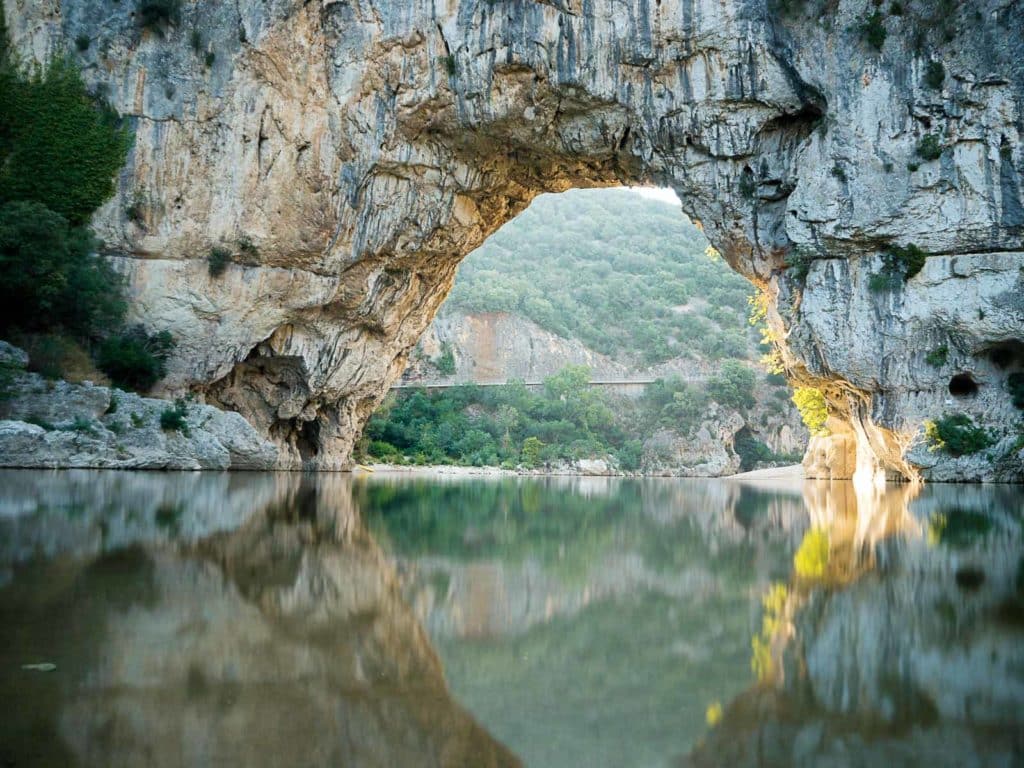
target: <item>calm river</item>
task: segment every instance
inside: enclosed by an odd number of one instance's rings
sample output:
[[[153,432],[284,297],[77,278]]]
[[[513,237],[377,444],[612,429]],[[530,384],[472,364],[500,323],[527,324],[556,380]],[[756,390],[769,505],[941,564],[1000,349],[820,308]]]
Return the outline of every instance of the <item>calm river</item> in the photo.
[[[847,482],[749,486],[731,480],[473,479],[259,473],[0,472],[0,766],[537,766],[541,768],[660,766],[951,766],[1024,765],[1024,491],[1014,487],[898,486],[859,496]]]

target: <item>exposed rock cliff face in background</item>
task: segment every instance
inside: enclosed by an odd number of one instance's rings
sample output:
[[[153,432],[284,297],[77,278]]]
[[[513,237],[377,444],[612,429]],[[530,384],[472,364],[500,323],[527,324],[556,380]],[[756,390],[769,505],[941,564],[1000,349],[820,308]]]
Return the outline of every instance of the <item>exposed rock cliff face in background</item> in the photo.
[[[1022,119],[1024,6],[1004,0],[985,0],[937,12],[932,3],[904,2],[904,16],[882,17],[888,36],[879,52],[865,43],[860,29],[875,6],[867,0],[814,3],[785,19],[760,0],[593,0],[452,2],[442,10],[426,0],[299,3],[293,0],[184,3],[180,21],[161,35],[138,28],[130,2],[107,0],[3,0],[13,44],[26,59],[43,59],[83,34],[93,42],[82,56],[86,77],[135,122],[136,142],[116,198],[100,211],[94,225],[131,279],[138,319],[171,329],[180,341],[165,388],[237,410],[282,446],[285,465],[343,466],[359,430],[444,298],[459,260],[541,191],[627,182],[671,185],[729,263],[766,289],[774,302],[769,313],[794,378],[823,385],[835,416],[850,425],[862,475],[883,467],[911,475],[925,462],[930,476],[1020,478],[1022,459],[1008,435],[1018,420],[1002,387],[1006,372],[1022,365]],[[1005,434],[992,471],[938,453],[907,452],[925,416],[936,417],[955,407]],[[886,293],[869,293],[862,287],[889,243],[916,243],[931,256],[920,275]],[[236,245],[244,237],[255,243],[220,279],[209,278],[204,258],[213,245]],[[976,398],[947,404],[953,365],[984,385]],[[949,368],[926,370],[918,362],[938,339],[948,339]],[[814,258],[804,285],[782,267],[796,252]],[[936,160],[914,154],[927,135],[936,135],[942,152]],[[997,372],[985,360],[992,348],[1008,349],[1008,366]],[[941,85],[926,84],[928,61],[945,64]],[[130,222],[124,210],[135,201],[142,219]],[[200,52],[189,45],[193,28],[203,36]]]

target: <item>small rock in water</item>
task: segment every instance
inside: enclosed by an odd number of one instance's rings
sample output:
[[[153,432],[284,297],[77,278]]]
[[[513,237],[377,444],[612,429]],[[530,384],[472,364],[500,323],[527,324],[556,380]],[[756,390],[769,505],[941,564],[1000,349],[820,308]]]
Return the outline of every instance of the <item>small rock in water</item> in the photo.
[[[44,672],[54,671],[56,669],[56,665],[48,662],[40,663],[23,664],[21,669],[26,670]]]

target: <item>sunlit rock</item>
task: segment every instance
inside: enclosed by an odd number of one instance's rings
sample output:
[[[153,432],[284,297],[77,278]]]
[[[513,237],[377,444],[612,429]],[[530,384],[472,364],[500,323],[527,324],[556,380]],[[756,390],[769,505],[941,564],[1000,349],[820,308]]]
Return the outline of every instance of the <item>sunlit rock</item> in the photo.
[[[1021,4],[992,0],[943,6],[908,0],[897,15],[880,10],[881,43],[866,38],[864,0],[842,0],[814,13],[797,2],[785,13],[764,0],[537,2],[533,0],[341,3],[256,2],[183,4],[181,19],[164,36],[143,30],[116,0],[5,3],[7,23],[16,51],[27,62],[45,60],[81,35],[98,42],[81,54],[85,78],[132,121],[136,141],[115,197],[94,218],[106,251],[130,279],[134,316],[179,339],[164,389],[237,410],[281,447],[281,465],[335,468],[347,464],[355,438],[444,298],[459,260],[544,190],[654,182],[671,187],[726,260],[768,292],[770,324],[791,378],[823,388],[836,418],[852,423],[859,450],[880,470],[945,479],[1020,479],[1022,462],[1000,377],[984,360],[990,349],[1011,344],[1010,370],[1020,370],[1021,176]],[[996,434],[992,460],[966,460],[909,450],[923,422],[952,409],[969,413]],[[871,290],[892,247],[912,244],[929,257],[920,274]],[[948,378],[961,371],[980,380],[977,400],[949,403]],[[209,276],[205,258],[215,245],[233,249],[233,262],[219,279]],[[186,40],[193,28],[214,56],[208,68]],[[922,358],[945,344],[949,362],[931,372]],[[925,78],[928,63],[943,62],[939,83]],[[940,149],[938,158],[920,153],[927,136]]]

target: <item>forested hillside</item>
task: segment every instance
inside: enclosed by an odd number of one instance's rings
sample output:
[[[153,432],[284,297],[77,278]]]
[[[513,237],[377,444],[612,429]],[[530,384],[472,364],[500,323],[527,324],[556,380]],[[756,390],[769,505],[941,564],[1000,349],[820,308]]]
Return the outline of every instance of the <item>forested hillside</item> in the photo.
[[[747,358],[752,355],[751,335],[745,322],[750,284],[714,256],[701,232],[684,218],[677,207],[627,190],[576,190],[564,194],[541,196],[521,215],[464,260],[446,306],[475,312],[504,311],[519,313],[556,334],[577,339],[596,351],[640,365],[651,365],[674,357]]]

